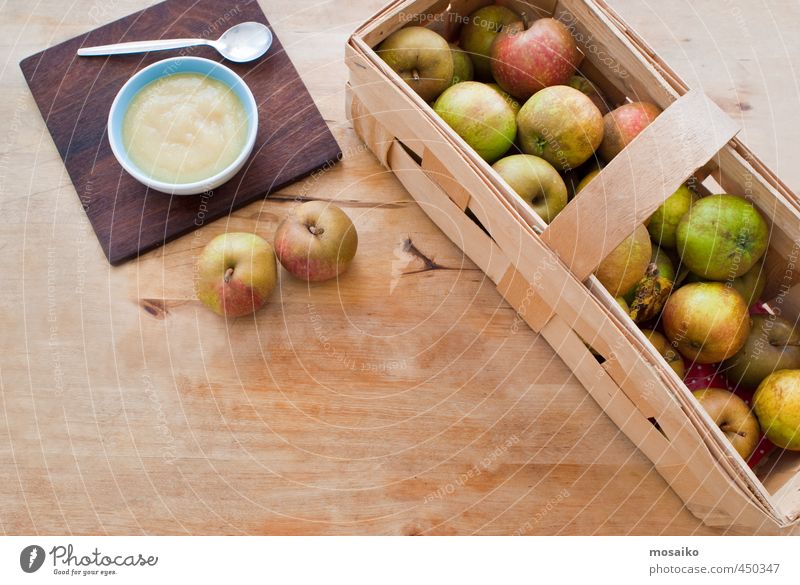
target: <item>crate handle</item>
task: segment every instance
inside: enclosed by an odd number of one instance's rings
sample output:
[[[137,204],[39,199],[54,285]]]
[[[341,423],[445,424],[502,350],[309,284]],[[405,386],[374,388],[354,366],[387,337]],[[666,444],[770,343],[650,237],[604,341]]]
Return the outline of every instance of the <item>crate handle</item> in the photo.
[[[542,233],[542,238],[580,280],[585,280],[616,247],[641,224],[693,173],[712,159],[739,130],[738,125],[701,91],[693,90],[678,99],[663,112],[602,170],[551,223]],[[632,190],[636,194],[633,205],[629,205]]]

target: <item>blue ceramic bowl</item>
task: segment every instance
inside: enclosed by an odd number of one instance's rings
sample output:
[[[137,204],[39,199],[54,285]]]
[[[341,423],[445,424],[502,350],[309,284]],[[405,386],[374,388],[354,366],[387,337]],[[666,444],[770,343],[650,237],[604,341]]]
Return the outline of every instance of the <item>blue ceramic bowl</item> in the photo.
[[[253,94],[242,78],[224,65],[204,58],[194,57],[174,57],[157,62],[139,71],[128,80],[118,93],[111,107],[108,123],[108,132],[111,148],[120,165],[131,175],[144,185],[161,192],[178,195],[189,195],[202,193],[218,187],[230,179],[242,168],[254,148],[258,124],[258,114],[257,107]],[[135,165],[126,152],[122,138],[122,131],[124,116],[133,97],[145,86],[153,81],[177,73],[196,73],[208,76],[222,82],[231,87],[243,104],[248,120],[247,138],[241,152],[230,165],[218,173],[203,180],[190,183],[168,183],[153,179]]]

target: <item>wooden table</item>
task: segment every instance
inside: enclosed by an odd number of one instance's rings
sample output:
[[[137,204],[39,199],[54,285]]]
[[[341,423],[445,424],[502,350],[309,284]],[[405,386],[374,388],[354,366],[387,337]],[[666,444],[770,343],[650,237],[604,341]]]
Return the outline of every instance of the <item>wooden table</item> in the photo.
[[[262,0],[262,4],[345,152],[344,162],[319,177],[305,180],[120,268],[108,267],[17,67],[21,57],[142,7],[141,1],[6,3],[0,16],[3,68],[0,74],[0,243],[3,274],[0,360],[0,528],[4,533],[149,534],[385,533],[392,534],[714,534],[691,516],[642,454],[618,431],[544,342],[527,329],[512,332],[513,313],[482,274],[441,233],[356,138],[345,117],[343,46],[348,34],[387,0]],[[699,85],[745,125],[745,140],[798,190],[798,90],[789,58],[800,50],[797,3],[786,0],[770,2],[774,14],[741,2],[679,1],[666,12],[658,0],[612,2],[693,85]],[[356,222],[362,242],[356,263],[342,281],[307,287],[283,274],[280,290],[256,318],[222,321],[193,300],[193,264],[207,240],[225,230],[255,231],[268,238],[298,197],[336,201]]]

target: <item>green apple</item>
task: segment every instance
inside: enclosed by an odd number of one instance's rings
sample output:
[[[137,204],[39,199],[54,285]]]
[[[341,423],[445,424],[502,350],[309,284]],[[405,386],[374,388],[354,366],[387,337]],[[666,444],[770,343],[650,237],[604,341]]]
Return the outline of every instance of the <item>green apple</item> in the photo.
[[[576,187],[575,192],[576,195],[584,188],[588,185],[590,181],[594,179],[600,172],[601,168],[596,168],[585,175],[580,181]]]
[[[579,166],[590,158],[603,139],[603,120],[600,111],[585,94],[569,86],[552,86],[541,90],[532,96],[522,107],[517,116],[521,147],[524,152],[543,158],[560,170],[565,171]]]
[[[521,108],[521,103],[512,96],[503,90],[498,84],[494,83],[487,83],[486,85],[490,87],[499,93],[506,101],[511,107],[514,112],[515,118]]]
[[[249,233],[232,232],[217,236],[206,245],[197,262],[197,296],[209,309],[222,316],[237,317],[252,313],[266,303],[277,282],[277,271],[274,252],[271,245],[259,236]]]
[[[652,245],[646,228],[641,224],[602,261],[595,272],[596,277],[612,296],[623,296],[640,280],[644,277],[652,255]]]
[[[697,282],[684,285],[672,294],[667,301],[662,314],[662,323],[667,337],[683,356],[699,364],[707,364],[720,362],[732,356],[741,349],[748,337],[750,330],[750,320],[746,303],[739,293],[722,283],[716,282]]]
[[[698,198],[696,194],[684,184],[671,195],[664,202],[653,214],[648,225],[648,230],[654,242],[661,247],[674,248],[676,244],[676,233],[679,222]]]
[[[667,363],[682,380],[685,373],[685,366],[682,358],[678,352],[673,348],[665,336],[659,332],[652,329],[642,329],[642,331],[660,355],[665,359]]]
[[[762,381],[755,393],[753,400],[753,407],[762,429],[769,440],[779,447],[795,451],[800,451],[800,369],[775,371]]]
[[[603,115],[611,111],[607,100],[594,84],[584,77],[577,75],[573,75],[566,84],[576,89],[587,95],[598,108]]]
[[[451,84],[454,74],[454,63],[450,47],[443,37],[431,30],[417,26],[410,26],[394,32],[377,47],[377,54],[410,85],[409,86],[426,101],[432,101]]]
[[[502,27],[513,22],[523,20],[520,15],[508,8],[502,6],[492,5],[478,9],[468,16],[462,28],[460,38],[460,47],[469,54],[473,62],[476,75],[478,79],[491,80],[491,63],[489,55],[492,44]]]
[[[741,294],[750,307],[759,300],[764,291],[766,284],[766,271],[764,267],[763,259],[743,275],[736,278],[731,281],[731,286]]]
[[[679,222],[676,233],[676,246],[683,264],[694,273],[703,278],[721,281],[729,280],[745,274],[761,259],[767,248],[769,240],[769,226],[759,211],[747,200],[736,195],[720,194],[702,198],[694,204]]]
[[[500,158],[511,146],[516,136],[516,125],[514,113],[511,107],[499,93],[484,83],[469,81],[454,85],[443,92],[435,102],[434,111],[484,159],[490,164]]]
[[[760,429],[758,421],[744,401],[733,393],[721,388],[708,388],[692,392],[694,396],[742,458],[746,460],[754,451],[760,439]]]
[[[743,347],[733,356],[724,363],[725,374],[730,382],[749,390],[754,390],[772,372],[785,369],[800,369],[800,333],[790,321],[777,316],[760,314],[751,316],[751,331]]]
[[[450,85],[454,85],[463,81],[471,81],[474,77],[473,63],[469,56],[463,51],[453,44],[450,44],[454,67],[453,77]]]
[[[357,251],[358,239],[356,229],[349,217],[337,206],[324,201],[309,201],[294,208],[277,228],[275,236],[275,250],[279,260],[286,270],[296,277],[311,282],[321,281],[334,278],[346,270],[351,263]]]
[[[560,175],[549,163],[542,159],[531,155],[519,154],[502,158],[492,166],[509,185],[546,223],[550,223],[555,216],[566,206],[568,198],[566,185]]]

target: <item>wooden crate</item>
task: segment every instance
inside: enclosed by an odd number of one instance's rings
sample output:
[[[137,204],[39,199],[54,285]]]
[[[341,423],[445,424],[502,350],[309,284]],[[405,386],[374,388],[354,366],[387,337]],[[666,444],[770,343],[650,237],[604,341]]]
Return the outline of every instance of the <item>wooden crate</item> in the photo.
[[[754,471],[741,459],[679,378],[592,274],[603,258],[648,217],[682,183],[691,177],[700,192],[729,192],[748,196],[771,222],[771,241],[766,263],[769,282],[766,295],[783,316],[795,321],[800,313],[800,290],[795,268],[800,250],[800,206],[795,196],[735,137],[736,125],[700,91],[691,91],[621,19],[599,0],[501,0],[529,20],[553,15],[569,27],[583,52],[582,73],[600,87],[613,103],[644,100],[658,104],[665,111],[548,225],[376,55],[373,48],[394,31],[413,22],[438,28],[491,2],[476,0],[398,0],[379,12],[352,35],[345,50],[350,74],[347,109],[356,131],[384,166],[391,169],[429,216],[488,276],[526,324],[545,338],[608,415],[649,458],[689,509],[707,525],[746,528],[772,523],[785,527],[800,517],[800,454],[781,451]]]

